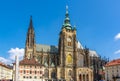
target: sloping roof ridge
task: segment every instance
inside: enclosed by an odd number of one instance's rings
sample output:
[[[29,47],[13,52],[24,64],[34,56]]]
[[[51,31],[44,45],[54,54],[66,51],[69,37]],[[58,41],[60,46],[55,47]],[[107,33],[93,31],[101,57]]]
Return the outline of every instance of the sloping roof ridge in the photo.
[[[114,59],[110,62],[120,62],[120,58],[116,59]]]
[[[120,58],[116,59],[115,59],[107,63],[105,66],[109,66],[120,65]]]
[[[37,65],[42,65],[38,63],[39,62],[34,59],[36,58],[27,59],[29,58],[25,58],[18,63],[22,64],[26,64],[30,65],[28,64]]]
[[[99,57],[99,55],[97,51],[92,49],[89,50],[91,57],[92,55],[95,56]]]
[[[80,40],[77,39],[77,42],[78,48],[83,49],[84,49],[84,48]]]
[[[11,69],[8,65],[2,62],[0,62],[0,66],[2,66],[6,68]]]

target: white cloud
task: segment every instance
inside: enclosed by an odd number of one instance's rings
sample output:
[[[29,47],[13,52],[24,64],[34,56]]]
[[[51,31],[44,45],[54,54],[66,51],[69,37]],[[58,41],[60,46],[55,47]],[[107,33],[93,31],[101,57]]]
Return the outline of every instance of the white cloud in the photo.
[[[119,33],[115,36],[115,40],[119,40],[120,38],[120,33]]]
[[[120,54],[120,50],[118,50],[113,54]]]
[[[24,49],[22,48],[10,48],[12,49],[8,50],[8,55],[9,53],[8,58],[0,57],[0,62],[7,64],[10,64],[15,62],[15,56],[18,55],[20,61],[23,57],[24,55]]]
[[[7,58],[0,57],[0,62],[7,64],[10,63],[10,60],[6,59]]]
[[[7,52],[10,54],[9,59],[13,61],[15,60],[15,57],[17,54],[20,60],[23,58],[24,53],[24,49],[22,48],[12,48]]]

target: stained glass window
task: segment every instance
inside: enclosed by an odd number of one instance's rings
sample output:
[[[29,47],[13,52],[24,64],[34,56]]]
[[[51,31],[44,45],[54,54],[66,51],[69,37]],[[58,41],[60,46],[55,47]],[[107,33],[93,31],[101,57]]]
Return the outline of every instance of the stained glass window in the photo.
[[[72,63],[72,57],[70,53],[68,56],[67,54],[67,60],[66,58],[67,62],[68,63],[70,63],[68,64]]]

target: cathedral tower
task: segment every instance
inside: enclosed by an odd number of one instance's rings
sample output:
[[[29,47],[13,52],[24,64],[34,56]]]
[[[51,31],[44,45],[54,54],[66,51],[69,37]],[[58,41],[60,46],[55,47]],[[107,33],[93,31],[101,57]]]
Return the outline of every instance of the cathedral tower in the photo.
[[[74,75],[75,77],[75,72],[74,68],[76,67],[76,52],[77,48],[76,45],[77,47],[76,34],[76,28],[71,26],[70,21],[68,10],[68,8],[66,5],[66,11],[64,23],[62,27],[62,29],[60,33],[59,42],[59,49],[60,61],[60,65],[63,69],[62,70],[62,74],[63,78],[66,78],[64,79],[68,78],[71,79]]]
[[[35,50],[34,52],[35,46],[35,36],[33,24],[32,19],[32,15],[30,18],[30,22],[27,34],[26,41],[25,51],[25,55],[24,58],[28,58],[29,59],[33,58],[35,53],[34,54]]]

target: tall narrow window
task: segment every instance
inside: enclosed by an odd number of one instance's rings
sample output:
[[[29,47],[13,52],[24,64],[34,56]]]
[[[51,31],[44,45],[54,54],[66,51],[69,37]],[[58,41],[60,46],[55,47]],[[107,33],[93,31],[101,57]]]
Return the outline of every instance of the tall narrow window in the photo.
[[[32,71],[30,71],[30,74],[32,74]]]
[[[82,81],[82,77],[80,73],[79,77],[79,81]]]
[[[26,73],[25,69],[24,71],[24,75]]]
[[[85,81],[85,75],[83,75],[83,81]]]
[[[86,77],[86,81],[89,81],[89,78],[87,73]]]
[[[37,73],[35,70],[35,75]]]
[[[46,69],[44,71],[44,76],[46,79],[49,75],[49,71],[50,70]]]

